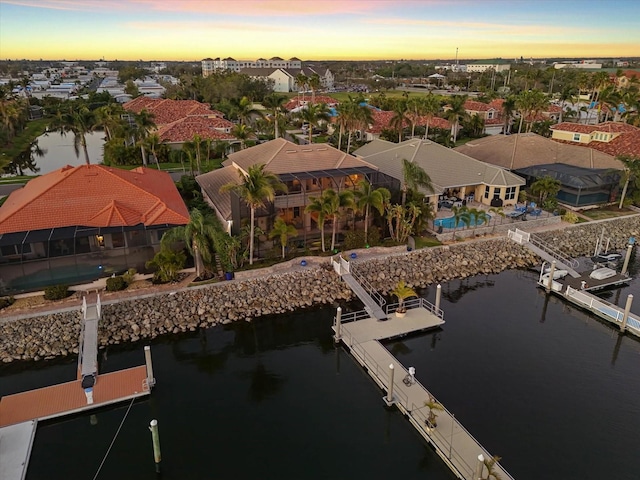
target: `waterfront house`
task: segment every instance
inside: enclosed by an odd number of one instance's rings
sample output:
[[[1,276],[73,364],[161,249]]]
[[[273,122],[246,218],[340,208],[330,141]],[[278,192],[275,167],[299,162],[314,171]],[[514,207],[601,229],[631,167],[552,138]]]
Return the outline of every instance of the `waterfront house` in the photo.
[[[233,153],[223,163],[223,168],[196,177],[205,198],[223,224],[233,233],[239,233],[243,222],[249,219],[249,209],[235,193],[230,192],[220,193],[220,187],[231,182],[240,182],[240,174],[246,174],[250,166],[258,164],[265,164],[265,170],[277,175],[288,188],[288,192],[277,192],[274,202],[256,213],[256,225],[266,232],[269,231],[276,216],[282,217],[305,234],[317,231],[317,217],[304,211],[312,197],[319,197],[325,189],[331,188],[338,191],[345,189],[354,189],[361,178],[372,182],[372,175],[377,171],[376,167],[365,161],[343,152],[327,144],[297,145],[280,137],[271,141]]]
[[[105,274],[112,274],[132,268],[142,271],[158,249],[161,237],[166,229],[189,223],[189,213],[170,176],[166,172],[140,167],[130,171],[98,165],[83,165],[75,167],[67,166],[29,181],[24,187],[11,193],[0,209],[0,285],[6,291],[15,292],[40,288],[49,284],[73,283],[77,281],[93,280]]]
[[[580,124],[564,122],[551,127],[553,140],[570,144],[584,146],[612,156],[624,155],[640,157],[640,128],[634,126],[626,123],[612,121],[594,125]]]
[[[416,139],[407,140],[400,143],[395,143],[377,139],[365,145],[354,152],[355,156],[373,165],[380,170],[374,176],[374,184],[398,191],[403,181],[402,159],[417,163],[430,177],[433,185],[434,192],[423,191],[430,203],[436,207],[439,195],[464,199],[472,199],[485,205],[497,204],[512,205],[516,203],[521,186],[525,185],[525,180],[503,168],[480,161],[431,141]]]

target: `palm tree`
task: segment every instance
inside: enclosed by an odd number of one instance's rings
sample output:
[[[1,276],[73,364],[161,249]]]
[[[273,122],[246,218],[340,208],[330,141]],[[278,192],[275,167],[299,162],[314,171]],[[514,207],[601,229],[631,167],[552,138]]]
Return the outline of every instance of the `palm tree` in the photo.
[[[325,252],[325,244],[324,225],[327,218],[330,214],[331,207],[327,193],[328,190],[324,190],[320,197],[309,197],[310,203],[306,206],[305,211],[307,213],[315,213],[317,216],[316,221],[321,233],[321,246],[322,252]]]
[[[489,208],[489,213],[492,213],[504,219],[506,215],[503,209],[503,207],[493,207]],[[494,219],[494,227],[492,231],[495,231],[495,227],[496,223]],[[502,219],[501,222],[502,224]]]
[[[563,123],[563,114],[565,109],[565,105],[568,100],[572,105],[576,103],[578,96],[577,88],[571,84],[567,84],[561,90],[559,99],[561,102],[561,110],[559,118],[559,123]]]
[[[278,237],[282,248],[282,259],[286,258],[285,257],[285,248],[287,244],[290,237],[294,237],[298,235],[298,231],[293,225],[287,224],[285,220],[281,217],[278,217],[275,221],[273,228],[269,234],[269,238],[274,239],[272,238]]]
[[[249,167],[246,174],[239,170],[240,183],[231,182],[219,188],[221,193],[232,191],[236,193],[246,204],[250,209],[249,261],[251,266],[253,264],[254,246],[255,218],[255,213],[258,208],[264,208],[266,201],[272,202],[274,200],[276,191],[282,191],[286,192],[287,188],[278,178],[275,174],[265,170],[265,164],[256,164]]]
[[[406,285],[405,280],[400,280],[394,289],[389,293],[398,299],[398,306],[395,312],[401,313],[405,313],[406,309],[404,305],[404,301],[409,298],[418,296],[414,289]]]
[[[245,96],[240,99],[237,106],[238,110],[238,116],[241,125],[250,125],[254,117],[263,117],[263,113],[259,110],[255,108],[253,102],[247,97]]]
[[[121,106],[114,104],[108,104],[95,109],[96,121],[96,127],[103,127],[105,131],[107,141],[111,140],[114,136],[114,131],[118,129],[123,123],[121,116],[124,112]]]
[[[427,426],[430,428],[435,428],[437,425],[436,419],[437,415],[434,411],[441,411],[445,408],[429,393],[429,398],[424,404],[429,410],[427,421]]]
[[[330,119],[330,113],[327,104],[321,103],[319,104],[309,104],[298,112],[297,116],[299,119],[308,124],[309,144],[312,144],[313,127],[320,127],[323,123],[327,123]]]
[[[327,213],[332,217],[332,230],[331,251],[335,250],[335,240],[336,236],[338,219],[342,214],[345,209],[352,209],[355,207],[354,194],[351,190],[345,190],[338,192],[332,189],[328,189],[323,192],[326,195],[328,204],[328,209]]]
[[[470,224],[471,217],[470,216],[469,209],[465,206],[454,206],[451,208],[454,218],[454,229],[458,228],[459,224],[462,224],[468,227]]]
[[[398,101],[393,111],[393,115],[390,121],[390,127],[398,132],[398,143],[402,142],[402,136],[403,130],[405,123],[410,123],[410,120],[406,113],[406,102],[402,101]]]
[[[300,72],[300,73],[296,75],[295,80],[298,89],[298,93],[302,92],[302,101],[304,101],[304,92],[305,88],[308,83],[308,78],[304,73]]]
[[[253,134],[253,130],[246,125],[242,124],[238,124],[233,127],[231,132],[234,137],[240,141],[240,146],[241,150],[245,149],[246,144],[246,140],[250,138]]]
[[[366,179],[361,179],[358,184],[358,188],[355,192],[355,195],[358,209],[364,213],[364,237],[365,245],[368,241],[368,231],[370,211],[372,207],[377,209],[381,216],[384,212],[385,204],[390,197],[390,191],[382,187],[375,189],[373,187]]]
[[[266,96],[262,102],[265,107],[271,111],[274,119],[274,126],[275,138],[279,138],[279,131],[280,121],[283,117],[285,113],[284,105],[288,101],[288,97],[284,95],[276,93],[271,94]]]
[[[155,133],[148,136],[146,140],[146,145],[151,151],[153,157],[156,162],[158,170],[160,170],[159,159],[156,151],[158,147],[162,144],[158,135]]]
[[[148,112],[145,108],[141,112],[135,115],[136,134],[141,150],[143,165],[147,167],[147,158],[145,148],[145,141],[151,130],[155,129],[156,125],[153,119],[155,114]]]
[[[307,83],[312,93],[312,98],[311,103],[315,103],[315,95],[316,91],[320,88],[321,84],[320,76],[316,73],[314,73],[307,79]]]
[[[532,183],[530,189],[531,193],[539,196],[539,202],[541,206],[548,197],[553,197],[559,192],[561,184],[560,181],[553,178],[549,176],[544,177],[539,179]]]
[[[478,225],[482,223],[486,224],[490,218],[486,211],[482,209],[471,208],[469,211],[470,216],[474,221],[474,227],[471,235],[475,235],[475,230]]]
[[[430,193],[434,192],[433,185],[431,179],[424,169],[414,162],[402,158],[403,177],[402,190],[402,206],[406,205],[407,192],[410,190],[417,193],[418,188],[422,187]]]
[[[503,126],[503,130],[504,134],[510,133],[511,126],[511,122],[513,118],[513,115],[516,110],[516,96],[510,95],[503,101],[502,106]]]
[[[92,132],[96,126],[96,121],[94,112],[84,105],[77,106],[73,104],[68,111],[59,113],[51,124],[52,129],[59,131],[63,137],[68,133],[74,134],[74,151],[78,157],[82,147],[86,164],[90,166],[90,162],[86,140],[86,135]]]
[[[640,158],[624,155],[619,155],[615,158],[620,161],[624,166],[623,175],[621,180],[624,184],[619,204],[619,209],[622,209],[629,185],[631,184],[636,188],[640,187]]]
[[[465,106],[465,102],[469,99],[467,95],[455,95],[451,97],[448,110],[446,112],[446,117],[452,124],[451,134],[454,145],[457,140],[460,122],[468,116]]]
[[[216,234],[215,221],[211,216],[204,214],[195,208],[190,211],[190,219],[188,225],[175,227],[165,232],[161,239],[161,247],[166,250],[170,249],[172,245],[178,242],[183,241],[191,255],[193,256],[196,270],[196,276],[202,280],[205,269],[205,264],[210,264],[213,257],[213,242]]]
[[[431,120],[434,118],[440,109],[440,101],[437,96],[433,95],[430,91],[427,95],[422,98],[422,114],[426,120],[425,127],[425,140],[428,139],[428,134]]]

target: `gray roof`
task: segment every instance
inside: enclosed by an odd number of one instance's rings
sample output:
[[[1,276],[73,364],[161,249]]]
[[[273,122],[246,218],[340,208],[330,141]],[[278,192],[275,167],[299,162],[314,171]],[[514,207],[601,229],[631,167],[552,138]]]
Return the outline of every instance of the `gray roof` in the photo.
[[[403,177],[402,166],[402,158],[413,161],[423,168],[430,177],[437,193],[441,193],[444,189],[481,184],[499,186],[516,186],[525,184],[525,180],[507,170],[475,159],[433,142],[417,139],[407,140],[399,144],[377,139],[367,144],[355,151],[354,155],[362,158],[376,166],[384,173],[401,181]]]
[[[239,176],[237,169],[232,166],[227,166],[195,177],[196,181],[209,198],[217,211],[219,217],[225,220],[231,219],[231,207],[230,192],[219,193],[222,186],[232,182],[238,182]]]
[[[561,163],[586,168],[623,169],[622,164],[612,156],[588,147],[560,143],[533,133],[525,134],[495,135],[473,140],[455,149],[457,151],[484,162],[509,169],[514,150],[514,144],[517,140],[516,150],[512,169],[516,170],[540,164],[555,163]]]
[[[265,169],[281,177],[287,174],[295,174],[309,172],[327,172],[333,170],[350,171],[354,169],[369,173],[378,169],[369,163],[339,150],[326,144],[297,145],[282,138],[278,138],[271,141],[246,149],[231,154],[225,164],[232,164],[246,172],[251,165],[258,164],[265,164]]]
[[[621,175],[609,169],[590,169],[558,163],[546,164],[527,167],[518,170],[518,173],[537,178],[543,178],[548,176],[559,181],[563,185],[572,187],[578,189],[588,189],[599,188],[605,186],[616,185],[619,183]]]

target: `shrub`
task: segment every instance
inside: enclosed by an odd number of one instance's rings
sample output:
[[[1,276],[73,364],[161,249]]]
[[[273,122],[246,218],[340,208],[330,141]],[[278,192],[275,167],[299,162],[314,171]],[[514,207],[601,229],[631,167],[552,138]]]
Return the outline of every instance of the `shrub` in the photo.
[[[45,288],[44,298],[47,300],[60,300],[66,298],[71,295],[71,293],[68,288],[68,285],[63,284],[61,285],[56,285],[50,286]]]
[[[124,280],[127,286],[133,283],[135,275],[137,274],[137,270],[134,268],[130,268],[123,274],[122,275],[123,280]]]
[[[116,277],[111,277],[107,279],[106,284],[106,291],[118,291],[123,290],[127,287],[127,283],[123,277],[124,276],[114,276]]]
[[[7,307],[13,304],[15,301],[14,297],[10,296],[11,297],[4,297],[0,298],[0,309],[6,308]]]
[[[577,215],[573,212],[569,212],[571,211],[565,213],[562,217],[563,221],[573,224],[578,223],[579,219]]]
[[[364,231],[360,230],[352,230],[345,233],[344,246],[345,250],[350,250],[359,248],[363,248],[365,243],[364,240]]]

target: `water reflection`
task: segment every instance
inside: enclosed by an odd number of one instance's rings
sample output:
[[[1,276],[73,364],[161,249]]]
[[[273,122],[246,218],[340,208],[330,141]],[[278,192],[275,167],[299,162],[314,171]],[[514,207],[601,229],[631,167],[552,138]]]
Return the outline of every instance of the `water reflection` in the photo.
[[[36,163],[38,158],[43,158],[47,153],[47,149],[44,149],[39,146],[39,140],[35,139],[23,152],[20,153],[16,159],[9,163],[6,169],[9,173],[21,176],[25,175],[25,171],[30,171],[27,173],[39,173],[40,169]]]

